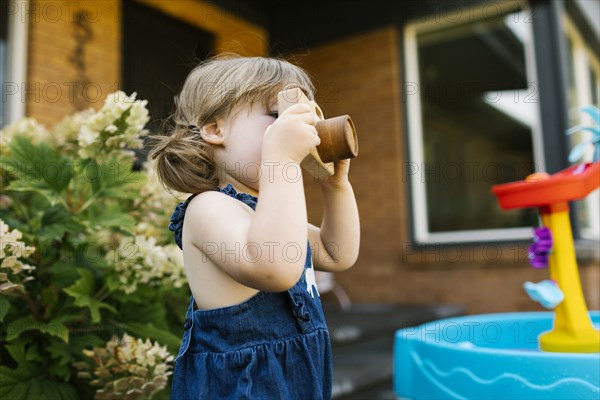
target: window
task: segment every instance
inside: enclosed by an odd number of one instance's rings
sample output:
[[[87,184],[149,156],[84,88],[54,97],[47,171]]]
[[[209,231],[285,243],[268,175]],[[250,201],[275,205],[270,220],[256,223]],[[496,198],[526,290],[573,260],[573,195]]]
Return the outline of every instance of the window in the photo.
[[[0,76],[2,84],[2,100],[0,104],[0,128],[19,119],[25,115],[25,105],[21,98],[23,87],[26,81],[27,47],[27,18],[28,0],[10,0],[8,1],[0,1]]]
[[[3,84],[2,93],[3,97],[3,101],[0,101],[0,128],[4,127],[6,123],[5,117],[6,113],[5,107],[4,94],[6,89],[4,84],[8,82],[6,75],[7,63],[8,26],[8,2],[2,1],[0,4],[0,80]]]
[[[523,179],[531,173],[544,168],[540,128],[530,11],[517,9],[507,10],[500,14],[483,7],[453,14],[452,18],[436,18],[407,25],[405,32],[405,82],[404,93],[408,119],[409,161],[405,166],[404,176],[409,180],[411,188],[414,235],[417,243],[432,243],[527,239],[531,237],[531,227],[538,223],[535,210],[527,209],[506,211],[501,209],[491,190],[492,185]]]
[[[587,44],[571,19],[565,14],[562,23],[567,40],[569,85],[568,90],[569,118],[570,126],[575,126],[581,124],[590,125],[591,121],[589,117],[579,111],[579,107],[590,104],[599,107],[600,87],[600,63],[597,55]],[[583,200],[577,202],[577,218],[581,237],[588,239],[600,239],[600,201],[599,190],[595,190]],[[571,147],[590,138],[591,134],[587,131],[573,134],[570,138]],[[592,157],[592,146],[584,156],[583,161],[591,161]]]

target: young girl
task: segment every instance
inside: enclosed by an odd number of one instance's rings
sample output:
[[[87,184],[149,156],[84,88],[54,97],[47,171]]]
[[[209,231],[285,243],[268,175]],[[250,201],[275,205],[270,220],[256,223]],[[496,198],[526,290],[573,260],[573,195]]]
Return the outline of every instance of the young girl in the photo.
[[[324,217],[320,228],[308,223],[300,163],[319,142],[315,127],[316,121],[307,105],[296,104],[278,115],[276,94],[283,89],[298,87],[312,100],[314,87],[303,70],[285,61],[271,58],[217,57],[201,63],[188,76],[177,99],[171,135],[160,137],[150,156],[156,160],[157,174],[167,188],[192,195],[175,209],[169,226],[184,254],[184,265],[192,295],[186,316],[182,343],[175,361],[171,399],[293,399],[304,400],[327,399],[331,397],[332,372],[330,340],[314,278],[314,268],[326,271],[342,271],[351,267],[359,254],[359,219],[353,191],[348,179],[349,160],[336,163],[334,175],[320,180],[324,201]]]

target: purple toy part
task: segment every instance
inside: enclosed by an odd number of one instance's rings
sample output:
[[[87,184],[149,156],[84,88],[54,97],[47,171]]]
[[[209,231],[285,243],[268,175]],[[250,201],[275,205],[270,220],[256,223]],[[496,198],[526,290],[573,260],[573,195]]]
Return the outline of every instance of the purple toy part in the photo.
[[[533,268],[547,268],[549,256],[553,245],[551,230],[546,227],[541,227],[539,228],[534,228],[534,243],[528,248],[528,259]]]

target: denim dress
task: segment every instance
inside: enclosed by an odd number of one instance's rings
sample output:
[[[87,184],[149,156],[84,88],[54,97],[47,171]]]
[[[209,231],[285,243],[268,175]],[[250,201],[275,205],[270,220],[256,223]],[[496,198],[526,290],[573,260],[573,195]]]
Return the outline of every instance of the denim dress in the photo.
[[[311,253],[309,245],[303,274],[297,283],[289,290],[277,293],[261,291],[249,299],[237,305],[207,310],[198,310],[192,294],[186,316],[182,342],[175,360],[170,400],[204,399],[317,400],[331,398],[332,376],[332,361],[330,339],[315,282]],[[182,230],[185,211],[193,195],[184,202],[179,204],[172,215],[169,229],[173,231],[177,245],[182,248]],[[218,190],[256,209],[257,198],[248,194],[236,192],[232,185]]]

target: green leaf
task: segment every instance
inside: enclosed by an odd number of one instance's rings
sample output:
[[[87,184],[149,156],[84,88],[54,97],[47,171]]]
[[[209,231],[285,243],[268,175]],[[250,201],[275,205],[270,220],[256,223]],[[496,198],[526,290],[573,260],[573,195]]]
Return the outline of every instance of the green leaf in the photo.
[[[51,178],[46,181],[52,189],[53,188],[57,193],[62,193],[68,186],[72,176],[73,172],[73,165],[70,159],[62,157],[57,157],[55,163],[56,165],[54,174],[45,174]]]
[[[106,344],[106,340],[101,338],[97,335],[90,333],[84,333],[82,334],[74,334],[72,339],[68,347],[71,352],[75,356],[81,357],[82,351],[84,348],[102,347]],[[106,331],[110,331],[112,328],[108,325],[104,327]]]
[[[50,367],[51,369],[51,373],[52,377],[55,377],[65,381],[69,380],[71,376],[71,366],[69,365],[51,365]]]
[[[78,180],[81,181],[89,182],[91,189],[92,194],[96,193],[102,189],[101,180],[101,172],[99,167],[95,160],[91,159],[86,159],[81,161],[79,165],[78,172]]]
[[[55,340],[51,343],[45,348],[51,355],[52,358],[58,359],[58,365],[64,365],[74,360],[69,350],[68,345],[63,342]]]
[[[47,271],[52,275],[52,281],[56,286],[61,287],[66,287],[71,285],[79,279],[79,275],[74,267],[72,260],[68,260],[66,261],[58,261],[52,264],[47,267]],[[66,257],[74,257],[74,255],[69,255]]]
[[[69,343],[67,344],[58,340],[52,340],[50,344],[45,349],[51,354],[51,358],[55,359],[58,365],[69,365],[73,360],[82,358],[82,349],[97,347],[103,347],[107,342],[98,336],[90,333],[83,334],[79,334],[71,334]]]
[[[68,186],[73,173],[71,160],[58,154],[46,143],[33,144],[29,138],[22,136],[15,136],[11,141],[11,154],[1,164],[5,169],[13,173],[16,179],[10,182],[6,189],[17,191],[28,191],[41,193],[53,205],[64,201],[61,194]]]
[[[61,206],[56,206],[46,209],[41,219],[41,224],[42,228],[38,231],[37,236],[40,241],[48,241],[52,239],[62,239],[65,232],[78,232],[84,230],[84,225],[79,222],[76,216],[72,214],[63,207]]]
[[[25,355],[25,360],[33,362],[42,363],[44,360],[41,355],[38,348],[38,344],[34,343],[27,348]]]
[[[111,204],[103,204],[102,207],[96,207],[92,210],[89,210],[87,221],[91,229],[96,230],[100,228],[118,228],[130,231],[134,229],[136,222],[130,215],[131,209],[124,212],[118,204],[115,203]]]
[[[134,200],[140,197],[139,193],[135,191],[131,191],[126,188],[108,188],[102,193],[105,197],[122,199],[127,200]]]
[[[33,144],[29,138],[22,136],[15,136],[11,142],[11,148],[14,160],[19,162],[17,169],[29,178],[34,178],[34,181],[42,182],[58,193],[62,192],[68,185],[71,178],[73,165],[70,159],[61,156],[45,142],[41,142],[36,145]]]
[[[18,179],[10,182],[6,189],[7,191],[28,192],[34,192],[39,194],[45,198],[51,205],[55,205],[62,202],[63,200],[62,196],[54,192],[50,189],[46,187],[39,185],[33,185],[29,183],[25,180],[18,180]]]
[[[120,308],[120,314],[128,315],[132,316],[133,322],[142,323],[151,323],[156,327],[163,330],[168,330],[168,325],[166,319],[166,308],[160,298],[154,298],[156,299],[148,302],[149,298],[144,296],[145,300],[140,303],[136,303],[132,301],[123,304]]]
[[[27,382],[32,378],[31,373],[26,367],[20,366],[14,370],[4,366],[0,366],[0,397],[4,399],[26,399],[28,391]]]
[[[31,364],[23,364],[14,369],[9,368],[4,366],[0,366],[0,398],[5,399],[40,400],[77,400],[77,393],[74,387],[65,383],[53,381],[45,377],[38,368]]]
[[[95,283],[93,275],[91,271],[81,268],[77,268],[78,273],[80,274],[81,278],[72,285],[64,289],[64,291],[75,299],[75,305],[81,307],[88,307],[91,313],[92,323],[100,322],[100,309],[103,308],[107,309],[113,312],[117,312],[114,308],[108,304],[104,303],[93,298],[95,286]]]
[[[90,185],[93,194],[97,196],[101,193],[103,197],[118,198],[135,198],[138,194],[125,189],[129,186],[135,184],[141,184],[147,179],[145,174],[138,172],[132,171],[132,164],[112,159],[98,165],[95,161],[87,161],[82,164],[81,175]]]
[[[38,343],[29,338],[22,338],[15,339],[11,344],[4,345],[7,351],[17,364],[17,368],[13,369],[4,366],[0,366],[0,399],[7,399],[75,399],[71,386],[51,380],[43,371],[59,377],[66,380],[70,373],[70,365],[64,365],[61,370],[55,365],[49,366],[45,363],[42,371],[40,367],[43,361],[38,350]],[[66,348],[70,345],[57,340]]]
[[[2,295],[0,295],[0,322],[3,322],[4,318],[8,312],[8,311],[10,307],[10,303],[6,297]]]
[[[96,270],[100,270],[106,267],[107,263],[105,259],[105,250],[102,243],[90,240],[88,240],[78,244],[76,246],[72,263],[82,268],[84,266],[89,270],[95,271]],[[73,267],[73,271],[77,273],[77,272]]]
[[[31,316],[26,316],[28,317],[21,318],[10,323],[7,328],[7,333],[6,340],[10,341],[18,337],[23,332],[31,330],[36,330],[40,332],[61,338],[63,341],[68,342],[69,336],[68,329],[60,319],[55,319],[47,323],[43,323],[36,320]]]
[[[5,347],[8,352],[13,359],[14,359],[17,364],[22,364],[26,362],[25,344],[21,343],[14,343],[12,344],[6,344]]]

